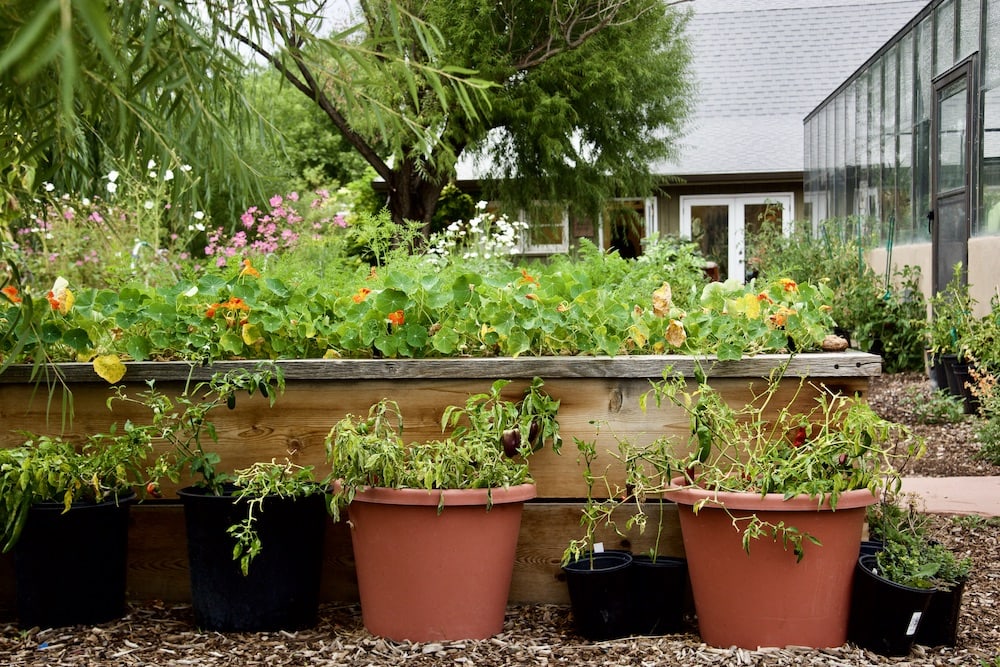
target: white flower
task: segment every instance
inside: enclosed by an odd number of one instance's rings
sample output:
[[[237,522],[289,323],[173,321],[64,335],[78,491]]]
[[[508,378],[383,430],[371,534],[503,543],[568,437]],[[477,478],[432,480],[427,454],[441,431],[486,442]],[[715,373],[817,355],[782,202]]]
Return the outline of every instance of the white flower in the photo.
[[[157,174],[156,173],[156,172],[151,170],[151,171],[148,172],[148,176],[151,178],[155,179]]]
[[[108,181],[112,183],[116,182],[119,176],[119,172],[113,169],[107,176]],[[115,190],[111,190],[112,192]]]
[[[187,164],[184,164],[180,166],[180,170],[183,172],[190,172],[192,169],[191,165]]]
[[[184,292],[183,291],[183,296],[187,297],[191,297],[195,296],[198,292],[198,288],[197,286],[193,286],[188,290]]]
[[[163,180],[165,181],[169,181],[173,180],[174,176],[174,172],[170,169],[166,169],[164,173]]]
[[[193,213],[193,217],[197,220],[203,220],[205,216],[204,212],[199,210]]]
[[[145,201],[143,205],[146,210],[150,210],[154,207],[154,203],[152,201],[148,200],[146,201]]]
[[[52,183],[48,182],[43,182],[43,186],[46,192],[52,192],[55,188],[55,187]]]
[[[115,182],[111,181],[107,183],[106,187],[109,193],[115,193],[117,189],[117,185]]]
[[[151,159],[150,159],[147,164],[147,170],[151,170],[155,169],[156,165],[156,164],[155,160]]]
[[[197,231],[202,232],[206,229],[204,225],[200,223],[188,225],[188,231]]]
[[[81,201],[81,203],[85,206],[89,206],[91,205],[91,201],[90,199],[85,197]]]

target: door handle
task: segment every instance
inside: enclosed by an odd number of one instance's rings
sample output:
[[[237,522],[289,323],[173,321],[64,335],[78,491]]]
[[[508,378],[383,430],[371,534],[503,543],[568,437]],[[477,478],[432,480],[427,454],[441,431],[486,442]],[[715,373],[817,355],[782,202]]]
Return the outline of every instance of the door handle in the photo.
[[[934,210],[929,210],[926,216],[927,220],[927,225],[928,233],[932,235],[933,233],[932,229],[934,218]]]

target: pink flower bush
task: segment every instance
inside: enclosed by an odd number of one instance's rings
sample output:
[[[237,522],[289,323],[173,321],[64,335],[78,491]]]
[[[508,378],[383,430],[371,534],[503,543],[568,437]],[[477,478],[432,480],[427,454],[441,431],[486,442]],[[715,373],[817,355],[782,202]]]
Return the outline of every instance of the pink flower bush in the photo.
[[[304,216],[294,206],[301,200],[298,192],[292,192],[284,196],[276,194],[269,199],[267,211],[255,206],[248,208],[240,217],[241,228],[229,234],[221,226],[208,234],[205,255],[215,258],[216,266],[224,267],[231,256],[268,255],[294,248],[302,238],[320,239],[330,228],[347,226],[341,215],[316,217],[315,212]],[[330,198],[328,191],[318,189],[309,204],[309,210],[320,211]]]

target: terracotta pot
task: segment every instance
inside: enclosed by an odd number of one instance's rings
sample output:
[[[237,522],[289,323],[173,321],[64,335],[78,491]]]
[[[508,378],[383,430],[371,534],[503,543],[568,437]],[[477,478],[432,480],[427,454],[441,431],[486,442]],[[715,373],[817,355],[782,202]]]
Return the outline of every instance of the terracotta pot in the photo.
[[[865,507],[877,501],[877,497],[866,489],[845,492],[839,496],[836,512],[814,498],[800,497],[785,500],[781,494],[722,493],[694,488],[668,492],[665,496],[677,503],[701,639],[717,647],[809,646],[815,648],[841,646],[847,639],[853,571],[857,561],[865,517]],[[732,519],[754,515],[775,525],[780,522],[820,539],[822,547],[806,541],[804,556],[800,562],[790,547],[786,550],[781,540],[753,539],[747,554],[742,545],[744,523]],[[695,514],[692,505],[706,498],[712,499]],[[676,477],[674,484],[681,487],[684,479]]]
[[[489,638],[502,630],[512,575],[523,503],[537,495],[533,483],[500,489],[430,491],[414,489],[367,488],[358,492],[348,510],[364,625],[371,633],[398,641],[440,641]],[[492,507],[486,508],[491,495]]]

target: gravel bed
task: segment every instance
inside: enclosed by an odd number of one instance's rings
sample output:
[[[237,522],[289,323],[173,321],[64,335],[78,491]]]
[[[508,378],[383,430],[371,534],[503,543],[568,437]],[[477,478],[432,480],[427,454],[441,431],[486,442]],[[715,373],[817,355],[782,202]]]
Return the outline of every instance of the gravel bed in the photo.
[[[99,626],[20,631],[14,626],[0,627],[0,664],[48,667],[75,666],[100,667],[110,666],[337,665],[451,665],[464,667],[513,665],[674,666],[787,665],[858,666],[880,665],[1000,667],[1000,519],[935,517],[933,522],[938,540],[974,561],[974,570],[965,592],[957,646],[933,648],[917,646],[907,658],[886,658],[848,644],[834,649],[817,650],[792,647],[751,651],[708,647],[700,641],[692,624],[685,633],[660,637],[636,637],[604,642],[588,642],[574,633],[568,607],[555,605],[518,605],[509,607],[503,633],[489,640],[442,643],[396,643],[373,637],[363,629],[358,605],[324,604],[316,628],[297,632],[230,634],[202,632],[195,628],[190,607],[152,602],[132,606],[123,620]],[[1000,475],[1000,469],[972,460],[974,416],[956,425],[915,426],[929,440],[929,455],[909,468],[908,475]],[[870,401],[881,414],[898,421],[911,423],[903,397],[907,392],[928,390],[921,375],[901,375],[880,377],[874,382]]]

